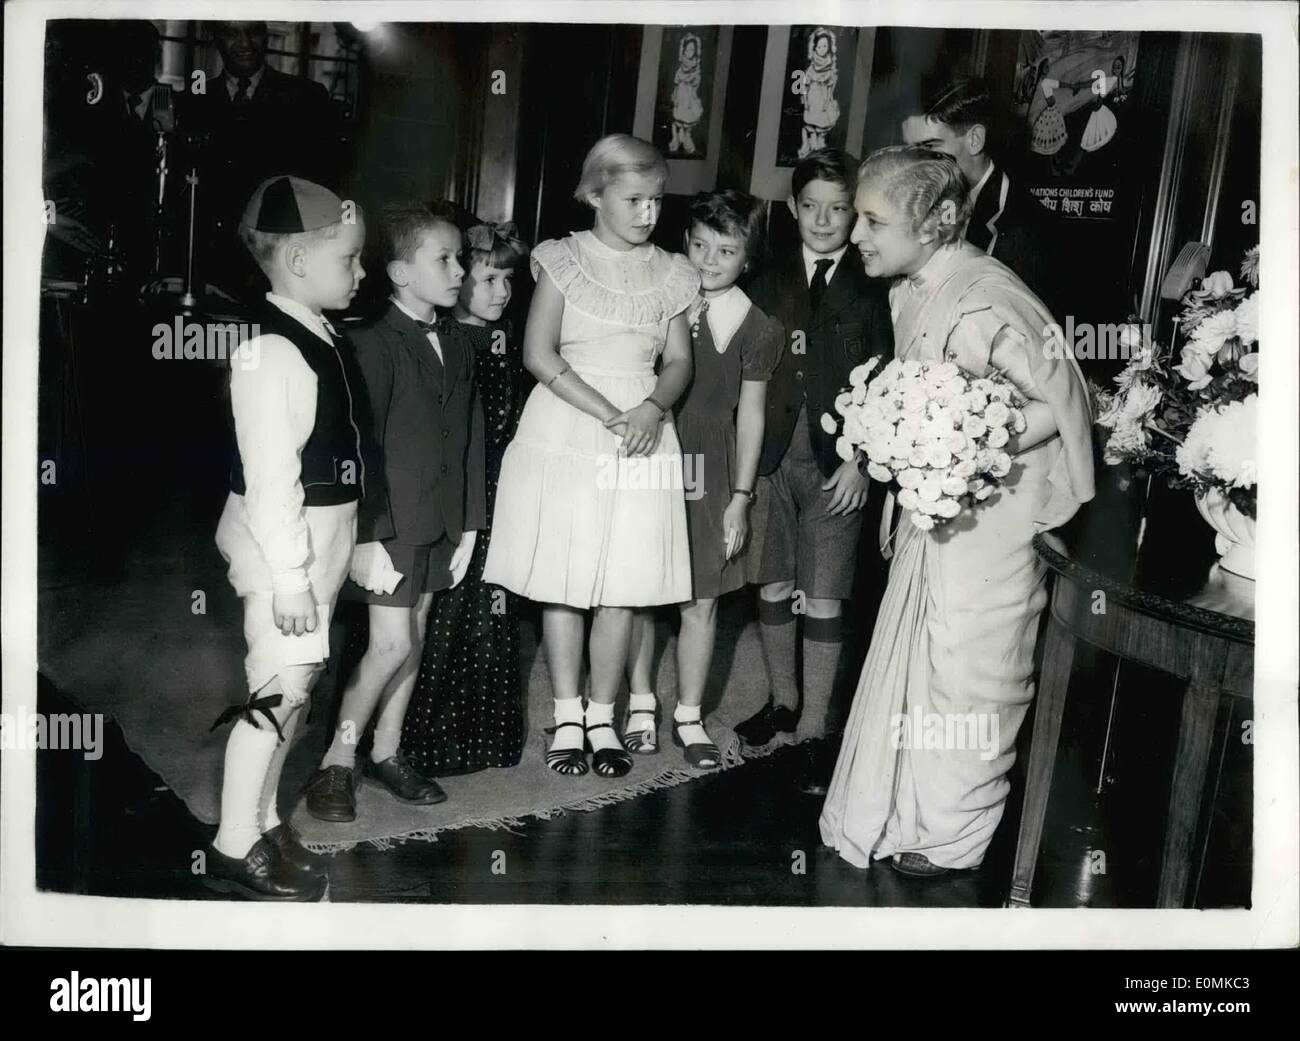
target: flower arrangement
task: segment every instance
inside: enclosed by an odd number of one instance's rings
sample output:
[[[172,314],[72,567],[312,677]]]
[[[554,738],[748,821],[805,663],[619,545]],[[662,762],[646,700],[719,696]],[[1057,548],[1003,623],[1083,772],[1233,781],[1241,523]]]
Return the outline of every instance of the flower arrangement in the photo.
[[[1027,423],[1019,408],[1024,402],[1012,384],[999,373],[976,379],[951,362],[890,361],[874,379],[870,378],[879,358],[851,370],[850,387],[838,395],[833,406],[840,419],[823,413],[820,424],[828,434],[837,435],[836,452],[842,459],[851,460],[859,450],[866,454],[868,475],[878,481],[897,484],[897,500],[917,527],[926,531],[957,517],[965,507],[987,500],[1011,469],[1011,457],[1004,449],[1013,433],[1023,432]]]
[[[1097,423],[1110,431],[1103,456],[1108,464],[1126,463],[1165,478],[1172,487],[1189,488],[1201,496],[1216,488],[1244,514],[1254,519],[1256,496],[1256,411],[1258,380],[1258,246],[1247,252],[1239,273],[1247,286],[1236,287],[1228,271],[1217,271],[1203,278],[1198,288],[1184,295],[1173,338],[1184,337],[1180,350],[1135,342],[1135,337],[1121,338],[1121,343],[1135,348],[1124,370],[1115,377],[1116,391],[1095,387]]]

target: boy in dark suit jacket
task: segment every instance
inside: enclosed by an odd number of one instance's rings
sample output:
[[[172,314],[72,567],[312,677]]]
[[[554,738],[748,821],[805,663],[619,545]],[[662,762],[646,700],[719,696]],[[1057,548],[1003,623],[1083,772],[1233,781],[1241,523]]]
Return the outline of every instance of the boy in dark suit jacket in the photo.
[[[345,594],[369,604],[369,646],[345,688],[334,740],[306,790],[307,811],[322,821],[354,821],[356,745],[373,716],[376,720],[367,774],[399,800],[426,806],[446,799],[439,785],[420,776],[399,751],[400,734],[422,656],[427,620],[434,595],[457,585],[466,573],[478,531],[486,522],[483,416],[473,378],[473,348],[454,320],[435,321],[435,308],[455,305],[464,271],[458,260],[462,240],[452,212],[404,205],[383,212],[381,230],[393,296],[386,312],[376,321],[350,335],[365,382],[376,457],[359,511],[357,545]]]
[[[795,167],[788,206],[798,225],[802,246],[792,255],[780,258],[749,287],[753,304],[784,323],[788,343],[769,385],[765,427],[748,560],[750,580],[760,584],[759,622],[772,690],[772,702],[736,729],[746,744],[765,745],[778,731],[791,732],[801,741],[826,737],[830,703],[842,656],[843,602],[852,596],[857,547],[870,483],[857,458],[843,459],[836,454],[835,439],[820,425],[823,413],[833,414],[833,400],[849,383],[850,370],[872,358],[892,356],[892,326],[885,287],[865,275],[858,251],[849,247],[857,160],[841,150],[825,149],[810,154]],[[803,613],[802,700],[796,678],[796,617]],[[821,765],[809,763],[801,786],[811,793],[821,788]]]

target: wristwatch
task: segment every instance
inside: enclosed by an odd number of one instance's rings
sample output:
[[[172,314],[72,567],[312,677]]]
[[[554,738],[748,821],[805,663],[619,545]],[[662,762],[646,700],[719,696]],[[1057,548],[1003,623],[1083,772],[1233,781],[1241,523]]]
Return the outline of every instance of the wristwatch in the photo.
[[[753,490],[741,488],[732,488],[730,492],[734,495],[745,495],[751,504],[756,500],[756,492]]]

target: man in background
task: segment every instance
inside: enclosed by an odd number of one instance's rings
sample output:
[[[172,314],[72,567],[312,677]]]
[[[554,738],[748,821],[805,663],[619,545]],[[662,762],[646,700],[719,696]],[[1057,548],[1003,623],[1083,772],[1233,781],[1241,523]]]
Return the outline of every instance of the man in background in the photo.
[[[1006,166],[995,158],[999,123],[991,93],[983,80],[971,77],[938,83],[923,91],[921,103],[901,122],[904,143],[923,146],[953,156],[971,185],[972,211],[963,237],[1009,267],[1040,297],[1054,316],[1063,321],[1064,289],[1054,259],[1065,246],[1049,225],[1049,215]]]

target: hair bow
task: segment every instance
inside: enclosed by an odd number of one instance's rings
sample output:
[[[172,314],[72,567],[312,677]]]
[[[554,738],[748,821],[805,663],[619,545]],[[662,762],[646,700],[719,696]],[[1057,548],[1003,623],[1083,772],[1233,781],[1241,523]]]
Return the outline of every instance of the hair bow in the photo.
[[[519,236],[516,224],[511,221],[499,223],[482,222],[471,227],[466,234],[467,242],[472,249],[488,253],[492,250],[495,239],[499,239],[523,253],[527,253],[527,247]]]

